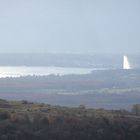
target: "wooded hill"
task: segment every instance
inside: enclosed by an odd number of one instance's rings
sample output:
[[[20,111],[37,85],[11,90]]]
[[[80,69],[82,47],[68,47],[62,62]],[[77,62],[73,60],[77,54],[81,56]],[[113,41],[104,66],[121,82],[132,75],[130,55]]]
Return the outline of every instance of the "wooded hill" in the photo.
[[[137,109],[134,105],[133,112],[129,112],[124,110],[115,110],[93,109],[88,109],[84,107],[86,106],[81,105],[76,108],[72,108],[56,106],[52,106],[48,104],[43,104],[33,103],[26,101],[21,101],[15,102],[17,101],[8,102],[4,100],[0,100],[0,140],[58,140],[139,140],[140,136],[140,116],[136,113]]]

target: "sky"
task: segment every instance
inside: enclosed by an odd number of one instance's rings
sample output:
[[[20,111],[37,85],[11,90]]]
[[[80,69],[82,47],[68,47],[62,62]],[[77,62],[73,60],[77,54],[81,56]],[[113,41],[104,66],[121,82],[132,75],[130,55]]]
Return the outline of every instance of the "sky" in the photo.
[[[135,53],[140,52],[140,0],[0,0],[0,53],[50,53],[48,52],[57,53],[90,53],[94,52],[101,53],[107,52],[112,53]]]

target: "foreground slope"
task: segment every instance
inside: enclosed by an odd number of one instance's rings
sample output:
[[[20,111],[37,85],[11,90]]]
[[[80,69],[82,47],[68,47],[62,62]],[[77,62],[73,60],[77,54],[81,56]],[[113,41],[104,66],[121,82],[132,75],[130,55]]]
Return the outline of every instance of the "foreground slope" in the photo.
[[[25,101],[12,102],[8,102],[4,100],[0,100],[0,140],[32,140],[30,139],[37,140],[113,140],[139,140],[140,136],[140,117],[133,114],[129,112],[122,110],[115,111],[100,109],[87,109],[82,105],[77,108],[70,108],[57,106],[53,106],[45,104],[32,103]]]

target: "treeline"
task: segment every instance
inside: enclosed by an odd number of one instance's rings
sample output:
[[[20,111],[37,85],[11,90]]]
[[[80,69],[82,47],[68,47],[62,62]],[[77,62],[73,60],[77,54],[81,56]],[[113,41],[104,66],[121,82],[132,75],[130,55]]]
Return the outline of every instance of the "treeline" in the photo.
[[[0,140],[32,140],[30,139],[37,140],[139,140],[140,136],[140,116],[133,110],[135,112],[130,112],[123,110],[115,110],[93,109],[86,109],[84,105],[80,105],[79,107],[75,108],[70,108],[57,106],[53,106],[45,104],[30,103],[26,101],[16,102],[9,102],[2,100],[0,102]],[[137,107],[138,110],[138,104]],[[134,108],[135,110],[135,105]]]
[[[13,88],[18,88],[22,89],[26,88],[38,88],[54,89],[58,89],[73,90],[71,89],[80,90],[89,90],[107,88],[139,88],[140,78],[140,70],[102,70],[98,71],[94,71],[90,74],[76,75],[66,75],[62,76],[58,75],[40,76],[31,76],[15,78],[1,78],[0,81],[0,87],[2,91],[2,89]]]

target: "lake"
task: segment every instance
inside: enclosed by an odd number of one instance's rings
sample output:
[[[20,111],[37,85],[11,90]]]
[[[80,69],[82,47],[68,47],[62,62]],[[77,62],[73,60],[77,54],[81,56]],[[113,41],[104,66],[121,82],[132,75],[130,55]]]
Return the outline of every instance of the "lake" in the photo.
[[[36,66],[0,66],[0,78],[11,77],[30,76],[28,75],[33,76],[33,75],[40,76],[44,76],[52,74],[58,75],[57,74],[61,75],[74,74],[85,74],[89,73],[93,70],[98,70],[95,68],[80,68],[64,67],[55,67],[39,66],[40,67]]]

